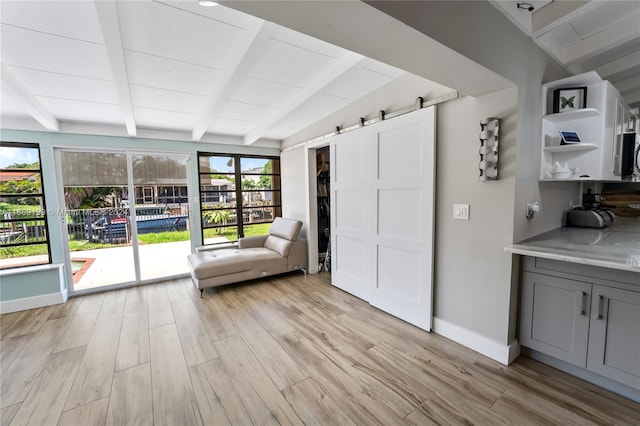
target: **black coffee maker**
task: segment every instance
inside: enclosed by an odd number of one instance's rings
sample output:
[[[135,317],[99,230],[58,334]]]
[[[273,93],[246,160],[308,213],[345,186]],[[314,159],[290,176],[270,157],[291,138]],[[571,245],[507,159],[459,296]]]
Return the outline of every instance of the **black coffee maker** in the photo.
[[[601,207],[601,203],[606,199],[600,194],[594,194],[590,188],[582,195],[582,207],[585,209],[597,209]]]

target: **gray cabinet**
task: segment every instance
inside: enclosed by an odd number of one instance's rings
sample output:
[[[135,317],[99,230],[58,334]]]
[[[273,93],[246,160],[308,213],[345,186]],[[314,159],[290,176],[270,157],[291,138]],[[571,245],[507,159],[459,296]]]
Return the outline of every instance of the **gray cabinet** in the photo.
[[[520,342],[522,346],[589,371],[635,390],[640,390],[640,288],[637,273],[615,274],[573,264],[566,266],[561,262],[526,257],[522,278],[520,316]],[[608,275],[621,281],[605,280],[604,275]]]
[[[590,321],[587,369],[632,387],[640,389],[640,293],[597,285],[593,285]]]
[[[589,314],[591,294],[591,284],[557,277],[527,272],[523,276],[520,341],[522,345],[539,351],[575,365],[586,368],[589,325]]]

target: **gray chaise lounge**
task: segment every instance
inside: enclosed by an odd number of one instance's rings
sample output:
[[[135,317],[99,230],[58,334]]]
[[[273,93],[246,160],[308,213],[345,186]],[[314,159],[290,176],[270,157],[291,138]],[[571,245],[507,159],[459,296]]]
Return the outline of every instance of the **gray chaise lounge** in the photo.
[[[205,288],[218,286],[297,270],[301,270],[306,273],[307,263],[307,245],[305,240],[297,238],[303,223],[297,220],[277,217],[272,224],[268,235],[253,236],[239,239],[237,249],[226,249],[203,251],[188,256],[188,260],[194,285],[203,293]]]

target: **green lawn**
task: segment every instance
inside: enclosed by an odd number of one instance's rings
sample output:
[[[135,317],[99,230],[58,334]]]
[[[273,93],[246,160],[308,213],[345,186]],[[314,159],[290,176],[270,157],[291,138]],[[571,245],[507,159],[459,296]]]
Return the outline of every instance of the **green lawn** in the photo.
[[[32,246],[12,247],[8,247],[0,248],[0,259],[4,259],[20,257],[34,256],[43,254],[47,254],[47,249],[46,245],[30,245]]]
[[[155,233],[143,234],[138,236],[139,242],[142,244],[153,244],[173,242],[186,241],[190,239],[189,231],[167,231]]]
[[[235,227],[230,228],[209,228],[204,230],[204,237],[205,239],[209,238],[222,237],[226,238],[230,241],[238,241],[237,232]],[[245,233],[245,237],[267,234],[271,223],[264,223],[264,224],[250,225],[244,227]]]

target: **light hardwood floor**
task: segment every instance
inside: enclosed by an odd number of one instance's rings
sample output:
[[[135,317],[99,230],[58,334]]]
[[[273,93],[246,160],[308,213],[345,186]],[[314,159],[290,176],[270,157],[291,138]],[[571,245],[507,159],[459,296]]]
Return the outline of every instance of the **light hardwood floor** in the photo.
[[[66,304],[1,316],[0,377],[1,424],[59,425],[152,424],[164,425],[283,424],[354,425],[499,424],[640,424],[640,405],[522,356],[508,368],[441,337],[406,324],[329,285],[327,273],[307,277],[295,274],[205,292],[204,299],[187,279],[69,299]]]

